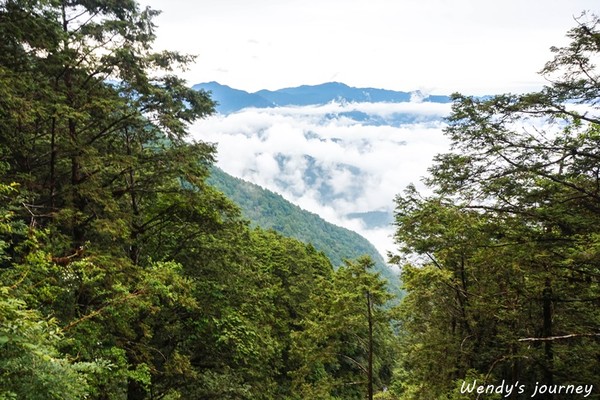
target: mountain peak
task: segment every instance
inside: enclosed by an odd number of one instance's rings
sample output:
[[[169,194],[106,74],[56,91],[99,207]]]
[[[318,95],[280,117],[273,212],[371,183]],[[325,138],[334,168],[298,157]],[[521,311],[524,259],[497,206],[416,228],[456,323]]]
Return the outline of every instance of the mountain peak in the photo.
[[[217,102],[217,111],[226,114],[231,113],[242,109],[251,107],[262,108],[272,107],[275,105],[268,100],[257,94],[249,93],[245,91],[232,88],[229,86],[214,81],[197,84],[191,87],[195,90],[204,90],[210,93],[212,99]]]

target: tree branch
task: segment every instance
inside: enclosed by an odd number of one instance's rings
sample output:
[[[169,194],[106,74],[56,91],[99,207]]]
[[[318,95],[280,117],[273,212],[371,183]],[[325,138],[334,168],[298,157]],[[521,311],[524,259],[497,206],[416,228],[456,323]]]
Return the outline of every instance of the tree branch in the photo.
[[[560,340],[581,337],[600,337],[600,333],[582,333],[578,334],[574,333],[566,335],[558,336],[542,337],[534,338],[536,337],[518,339],[519,342],[540,342]]]

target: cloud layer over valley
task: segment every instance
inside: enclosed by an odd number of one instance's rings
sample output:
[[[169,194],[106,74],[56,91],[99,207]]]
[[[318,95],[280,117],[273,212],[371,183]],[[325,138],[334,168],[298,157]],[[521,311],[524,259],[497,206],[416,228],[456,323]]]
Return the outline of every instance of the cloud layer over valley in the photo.
[[[393,229],[388,219],[394,209],[393,198],[411,182],[417,185],[429,166],[434,155],[448,149],[448,142],[442,134],[443,118],[450,110],[450,104],[419,102],[395,103],[356,103],[332,102],[324,105],[265,108],[250,108],[226,115],[219,114],[196,123],[191,129],[194,139],[218,144],[218,166],[231,175],[244,179],[281,194],[288,200],[307,210],[318,214],[330,222],[354,230],[366,237],[383,253],[394,249],[392,237]]]

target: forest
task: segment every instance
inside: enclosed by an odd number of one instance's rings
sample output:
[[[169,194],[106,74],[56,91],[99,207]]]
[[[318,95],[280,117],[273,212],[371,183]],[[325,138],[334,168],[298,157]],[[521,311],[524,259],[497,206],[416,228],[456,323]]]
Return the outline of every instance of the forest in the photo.
[[[475,98],[456,94],[445,132],[452,142],[452,152],[437,156],[427,178],[428,195],[412,187],[398,189],[395,215],[397,251],[389,260],[400,267],[405,296],[398,302],[368,256],[348,259],[337,266],[314,246],[250,224],[237,205],[207,181],[216,156],[215,144],[191,141],[187,126],[214,113],[215,103],[207,92],[190,89],[178,75],[195,57],[170,51],[154,52],[156,10],[141,7],[135,0],[0,0],[0,399],[265,399],[381,400],[544,399],[600,399],[600,114],[600,78],[594,64],[600,52],[600,17],[584,13],[568,33],[569,45],[552,49],[554,57],[541,72],[550,82],[541,92]],[[480,393],[475,386],[497,389]]]
[[[327,222],[317,215],[309,212],[287,201],[280,195],[238,178],[233,177],[217,167],[212,167],[208,182],[222,192],[240,208],[243,216],[251,222],[251,226],[259,226],[266,229],[272,229],[287,237],[294,238],[313,245],[317,250],[322,250],[334,266],[343,265],[344,259],[355,258],[366,255],[370,257],[374,264],[373,271],[377,273],[388,282],[388,290],[398,298],[402,296],[398,274],[387,266],[384,259],[371,243],[357,233]]]

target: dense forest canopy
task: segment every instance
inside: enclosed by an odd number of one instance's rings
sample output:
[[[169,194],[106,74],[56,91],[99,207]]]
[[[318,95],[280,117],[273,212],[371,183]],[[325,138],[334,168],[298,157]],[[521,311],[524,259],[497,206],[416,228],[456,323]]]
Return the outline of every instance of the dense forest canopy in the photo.
[[[250,227],[232,201],[206,182],[216,153],[213,145],[189,140],[187,124],[212,114],[215,105],[206,92],[189,89],[176,73],[194,58],[174,52],[153,53],[155,10],[141,8],[134,0],[0,0],[0,399],[417,399],[428,400],[484,398],[463,388],[477,384],[523,386],[523,391],[486,394],[485,398],[531,398],[534,389],[538,399],[600,398],[600,275],[600,79],[594,63],[600,52],[600,18],[584,14],[568,34],[571,44],[553,50],[555,56],[542,71],[551,83],[540,92],[480,99],[456,95],[446,131],[453,144],[452,152],[437,157],[427,180],[432,195],[424,196],[411,187],[396,198],[396,234],[406,298],[392,309],[385,281],[373,272],[373,260],[362,256],[334,268],[328,258],[312,246],[271,231]],[[574,393],[557,392],[571,386]]]

